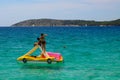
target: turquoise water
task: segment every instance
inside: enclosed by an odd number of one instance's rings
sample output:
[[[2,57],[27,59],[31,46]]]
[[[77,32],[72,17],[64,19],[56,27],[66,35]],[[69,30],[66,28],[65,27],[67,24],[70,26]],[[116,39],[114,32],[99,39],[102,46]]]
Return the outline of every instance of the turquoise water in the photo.
[[[63,27],[42,27],[36,28],[32,27],[28,28],[19,28],[1,27],[0,30],[0,80],[120,80],[120,27],[69,27],[71,28]],[[32,48],[35,41],[37,41],[36,38],[39,37],[40,33],[45,33],[49,35],[46,37],[47,45],[47,51],[56,52],[57,52],[61,53],[65,60],[64,63],[55,63],[51,64],[43,63],[26,63],[28,64],[18,63],[16,60],[18,57],[24,54]],[[40,53],[38,49],[34,54],[34,55],[38,55]]]

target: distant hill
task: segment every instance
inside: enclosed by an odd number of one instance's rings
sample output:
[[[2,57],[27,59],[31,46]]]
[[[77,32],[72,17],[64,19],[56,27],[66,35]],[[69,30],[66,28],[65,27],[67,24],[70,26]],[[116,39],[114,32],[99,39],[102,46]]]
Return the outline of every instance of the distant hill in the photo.
[[[86,20],[63,20],[49,19],[30,19],[32,20],[27,20],[16,23],[11,26],[17,27],[21,27],[34,26],[38,27],[41,26],[120,26],[120,19],[109,21],[100,21]]]

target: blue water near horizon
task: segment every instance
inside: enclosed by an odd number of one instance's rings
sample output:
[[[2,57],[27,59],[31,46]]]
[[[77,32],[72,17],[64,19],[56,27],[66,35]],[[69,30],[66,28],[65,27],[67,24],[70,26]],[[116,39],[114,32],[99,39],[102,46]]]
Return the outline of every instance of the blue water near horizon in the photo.
[[[95,26],[97,27],[28,27],[30,28],[24,27],[0,27],[0,80],[37,80],[35,79],[44,80],[120,80],[120,27],[113,27],[115,26],[109,27],[99,27]],[[47,45],[46,44],[47,51],[53,52],[57,52],[61,53],[65,60],[65,62],[63,63],[55,63],[51,64],[43,63],[29,63],[25,64],[21,63],[18,63],[16,59],[20,56],[23,55],[30,50],[33,46],[34,42],[37,42],[36,38],[40,36],[40,33],[45,33],[49,35],[46,37]],[[39,50],[34,53],[34,55],[39,55],[40,51]]]

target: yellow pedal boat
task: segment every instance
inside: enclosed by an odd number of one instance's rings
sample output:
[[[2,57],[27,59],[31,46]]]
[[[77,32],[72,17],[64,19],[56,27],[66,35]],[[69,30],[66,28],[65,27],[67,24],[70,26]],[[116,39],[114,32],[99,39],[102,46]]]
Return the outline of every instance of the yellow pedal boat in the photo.
[[[18,61],[23,61],[23,63],[27,63],[27,61],[33,61],[44,62],[48,62],[46,63],[51,64],[53,62],[62,62],[63,60],[63,58],[61,54],[59,53],[50,52],[46,52],[46,54],[42,54],[38,56],[31,56],[31,54],[39,48],[41,47],[38,45],[35,46],[28,52],[24,55],[17,58]]]

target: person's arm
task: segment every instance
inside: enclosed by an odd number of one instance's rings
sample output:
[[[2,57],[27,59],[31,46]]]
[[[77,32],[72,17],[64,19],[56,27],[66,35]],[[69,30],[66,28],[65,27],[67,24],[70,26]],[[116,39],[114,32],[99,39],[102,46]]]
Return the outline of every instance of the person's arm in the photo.
[[[47,36],[47,34],[44,34],[44,36]]]

